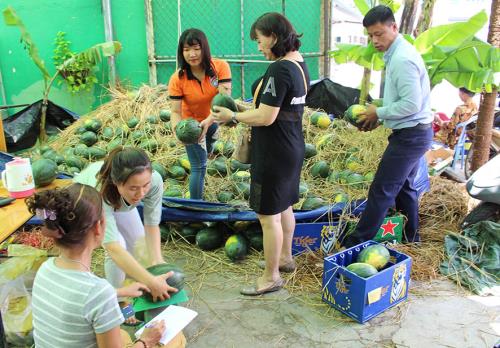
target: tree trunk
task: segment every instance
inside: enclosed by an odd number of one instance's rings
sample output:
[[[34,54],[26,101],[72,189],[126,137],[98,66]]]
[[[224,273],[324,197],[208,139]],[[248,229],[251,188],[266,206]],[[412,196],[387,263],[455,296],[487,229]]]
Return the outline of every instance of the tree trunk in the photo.
[[[418,22],[414,32],[414,36],[416,37],[420,34],[425,31],[430,27],[432,20],[433,10],[436,0],[424,0]]]
[[[403,34],[411,34],[413,30],[416,14],[419,2],[419,0],[404,0],[404,7],[401,19],[400,27],[399,28],[399,32]]]
[[[364,68],[363,78],[361,83],[359,104],[363,105],[367,104],[366,103],[370,88],[371,70],[367,68]]]
[[[491,131],[493,126],[495,102],[496,102],[497,88],[494,88],[491,93],[484,93],[479,109],[478,119],[476,129],[476,133],[474,137],[474,149],[471,168],[473,172],[476,170],[489,160],[489,149],[491,141]],[[491,45],[498,48],[500,44],[500,11],[499,0],[492,0],[490,20],[489,26],[488,41]]]

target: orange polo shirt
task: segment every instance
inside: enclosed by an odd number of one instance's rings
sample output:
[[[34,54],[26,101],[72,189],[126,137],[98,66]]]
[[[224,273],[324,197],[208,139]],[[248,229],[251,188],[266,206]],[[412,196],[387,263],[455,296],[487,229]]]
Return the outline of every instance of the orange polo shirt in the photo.
[[[179,78],[179,72],[178,70],[171,76],[168,87],[168,92],[171,99],[181,100],[181,114],[182,118],[192,118],[201,121],[208,117],[211,111],[211,102],[213,98],[218,92],[218,83],[231,82],[231,73],[229,65],[226,61],[217,59],[212,59],[211,65],[216,75],[211,77],[206,74],[204,80],[200,81],[187,71],[184,72],[183,76]]]

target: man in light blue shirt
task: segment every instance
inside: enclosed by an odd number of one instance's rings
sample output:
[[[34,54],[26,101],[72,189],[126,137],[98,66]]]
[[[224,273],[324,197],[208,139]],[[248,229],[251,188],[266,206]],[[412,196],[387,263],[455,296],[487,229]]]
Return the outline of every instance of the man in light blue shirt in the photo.
[[[431,125],[433,118],[430,108],[430,81],[423,60],[415,48],[400,35],[392,11],[386,6],[380,5],[371,9],[364,18],[363,23],[374,46],[379,51],[384,52],[384,59],[386,67],[386,75],[382,108],[370,104],[362,115],[364,121],[360,128],[364,131],[373,130],[383,119],[384,126],[394,130],[389,137],[389,143],[383,155],[369,191],[368,200],[355,232],[347,236],[342,244],[349,247],[374,238],[389,209],[394,206],[407,217],[404,239],[408,242],[416,242],[420,240],[418,233],[418,199],[414,181],[420,159],[430,147],[433,135]]]

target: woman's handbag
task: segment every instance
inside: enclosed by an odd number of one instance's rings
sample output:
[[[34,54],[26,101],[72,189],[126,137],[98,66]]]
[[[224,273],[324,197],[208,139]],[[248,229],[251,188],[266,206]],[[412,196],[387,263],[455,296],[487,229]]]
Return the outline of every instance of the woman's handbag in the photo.
[[[235,146],[235,150],[232,157],[236,160],[242,163],[249,164],[251,163],[251,127],[248,126],[240,130],[240,133],[238,141]],[[293,63],[298,67],[302,74],[303,79],[306,92],[307,94],[307,83],[304,72],[301,66],[297,62],[293,60],[287,59]],[[254,107],[255,106],[258,94],[262,86],[263,78],[262,78],[259,83],[254,93],[253,98]]]

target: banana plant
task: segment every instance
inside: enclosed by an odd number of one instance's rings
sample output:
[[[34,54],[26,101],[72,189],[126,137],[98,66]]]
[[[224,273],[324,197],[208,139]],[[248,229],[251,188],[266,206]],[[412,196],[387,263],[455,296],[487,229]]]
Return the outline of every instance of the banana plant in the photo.
[[[100,63],[103,58],[117,54],[121,51],[121,44],[117,41],[106,42],[97,44],[77,54],[65,61],[57,67],[55,72],[52,76],[45,66],[44,62],[40,57],[37,48],[25,26],[21,19],[12,7],[8,6],[3,12],[4,21],[7,26],[17,26],[21,33],[20,40],[30,57],[41,72],[44,82],[43,99],[41,111],[40,132],[39,137],[40,143],[44,143],[47,137],[45,129],[48,100],[49,93],[53,83],[60,73],[69,65],[82,56],[94,66]]]
[[[330,56],[339,64],[353,61],[364,68],[363,77],[360,89],[360,93],[359,104],[365,105],[370,86],[371,74],[372,70],[382,70],[384,65],[381,53],[376,50],[371,42],[367,46],[342,44],[337,44],[338,50],[332,51],[330,52]],[[390,0],[353,0],[356,6],[363,16],[373,7],[377,5],[387,5],[395,14],[401,5],[398,1]]]
[[[433,27],[422,33],[414,40],[406,34],[406,39],[413,44],[422,56],[425,64],[433,87],[445,79],[456,87],[465,87],[472,91],[479,92],[483,90],[489,91],[499,84],[500,58],[500,49],[478,39],[474,35],[487,23],[487,14],[483,10],[466,21]],[[330,52],[330,56],[339,64],[353,62],[367,69],[382,70],[383,66],[382,53],[376,52],[370,44],[366,46],[356,45],[337,45],[338,49]],[[364,8],[359,10],[363,13]]]

